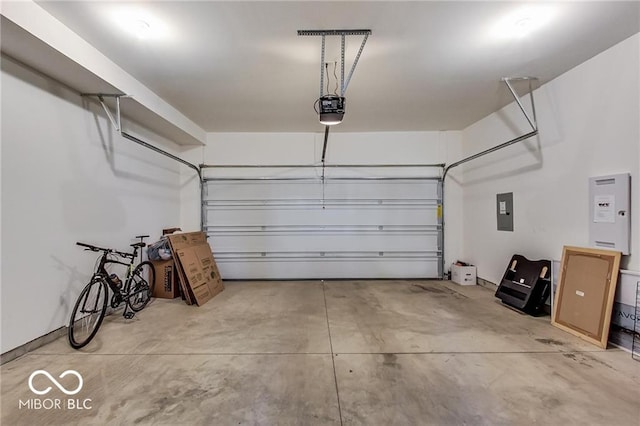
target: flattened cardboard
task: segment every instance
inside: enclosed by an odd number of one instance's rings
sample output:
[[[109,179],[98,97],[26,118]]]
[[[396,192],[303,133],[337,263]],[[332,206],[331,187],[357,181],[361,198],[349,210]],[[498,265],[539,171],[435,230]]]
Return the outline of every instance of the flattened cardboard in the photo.
[[[207,243],[203,245],[199,245],[194,248],[194,252],[200,263],[204,277],[207,281],[207,284],[214,297],[216,295],[224,289],[217,266],[213,257],[210,246]]]
[[[182,288],[186,289],[185,295],[193,302],[200,306],[209,300],[214,297],[224,289],[211,249],[206,239],[206,234],[202,232],[193,232],[195,233],[173,234],[168,237],[174,254],[174,258],[179,266],[180,274],[184,279],[185,284]]]
[[[194,297],[196,304],[200,306],[205,303],[213,297],[210,291],[206,277],[198,259],[194,254],[194,248],[183,248],[175,251],[174,254],[179,260],[181,264],[189,287]]]
[[[177,259],[177,255],[174,254],[174,261],[176,273],[179,280],[180,288],[181,288],[181,292],[187,305],[192,305],[194,298],[191,290],[187,283],[187,279],[181,264]],[[171,249],[172,253],[176,253],[173,247]],[[170,243],[171,246],[171,240]]]
[[[207,244],[206,237],[205,233],[201,232],[193,232],[189,233],[172,234],[168,236],[170,242],[173,250],[175,250],[192,247],[201,244]]]
[[[553,325],[594,344],[606,349],[619,268],[621,253],[614,251],[564,246],[563,254],[552,320]]]

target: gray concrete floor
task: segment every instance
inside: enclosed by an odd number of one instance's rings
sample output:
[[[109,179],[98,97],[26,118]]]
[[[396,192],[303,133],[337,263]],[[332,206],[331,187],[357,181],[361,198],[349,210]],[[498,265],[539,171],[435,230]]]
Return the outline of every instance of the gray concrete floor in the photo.
[[[640,425],[640,363],[632,360],[629,353],[613,348],[604,351],[550,325],[548,317],[532,318],[502,307],[487,289],[436,281],[313,281],[305,282],[228,282],[225,291],[202,307],[189,307],[179,300],[156,300],[132,320],[109,316],[94,341],[82,351],[72,351],[64,337],[1,367],[2,425],[85,424],[236,425],[258,424],[477,425],[523,424]],[[66,369],[76,369],[85,379],[80,393],[68,397],[41,374],[32,381],[39,391],[51,385],[53,390],[39,399],[61,400],[61,409],[29,409],[19,404],[35,397],[28,387],[28,377],[36,369],[45,369],[57,378]],[[76,387],[77,381],[71,375],[58,380],[67,390]],[[83,410],[68,409],[69,399],[76,405],[90,399]]]

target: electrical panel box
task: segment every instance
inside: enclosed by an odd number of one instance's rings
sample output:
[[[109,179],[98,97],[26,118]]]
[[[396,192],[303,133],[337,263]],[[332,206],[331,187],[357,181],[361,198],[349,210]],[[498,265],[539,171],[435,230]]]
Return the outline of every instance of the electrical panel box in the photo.
[[[631,197],[630,189],[631,177],[629,173],[589,178],[589,201],[590,205],[589,226],[589,245],[594,247],[619,251],[625,255],[629,255],[630,245],[630,231],[631,217],[630,213]]]
[[[497,194],[496,199],[497,230],[502,231],[513,231],[513,192],[507,193]]]

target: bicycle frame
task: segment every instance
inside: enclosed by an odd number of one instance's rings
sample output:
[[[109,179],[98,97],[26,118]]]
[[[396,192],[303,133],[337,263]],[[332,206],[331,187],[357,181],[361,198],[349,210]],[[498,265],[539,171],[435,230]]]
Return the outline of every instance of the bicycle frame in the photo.
[[[117,264],[122,265],[127,267],[127,271],[125,279],[120,281],[123,287],[127,281],[130,277],[134,267],[137,255],[136,250],[133,254],[126,256],[128,257],[130,256],[131,261],[127,263],[117,260],[108,258],[108,255],[113,253],[104,252],[101,258],[100,263],[94,275],[97,274],[102,275],[108,285],[115,294],[122,294],[122,288],[117,285],[110,277],[109,273],[106,269],[106,264]],[[125,253],[115,253],[120,256]]]
[[[79,245],[85,247],[89,250],[96,251],[102,251],[99,263],[93,274],[93,279],[99,279],[104,281],[113,292],[110,305],[115,309],[124,301],[127,296],[123,291],[126,287],[128,282],[132,277],[132,272],[134,269],[139,247],[134,245],[132,253],[121,252],[116,250],[103,248],[83,243],[76,243]],[[110,274],[105,267],[110,264],[119,264],[127,267],[127,272],[124,280],[120,279],[120,286],[112,280]],[[117,259],[109,258],[109,255],[114,255],[120,258],[130,260],[128,263]],[[127,319],[128,315],[129,303],[127,302],[125,308],[124,315]]]

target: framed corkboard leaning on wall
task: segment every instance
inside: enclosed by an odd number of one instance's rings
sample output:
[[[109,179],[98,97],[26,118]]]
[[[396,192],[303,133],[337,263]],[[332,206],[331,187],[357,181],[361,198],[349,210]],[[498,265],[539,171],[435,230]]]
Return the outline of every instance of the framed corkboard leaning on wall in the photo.
[[[552,320],[552,324],[557,327],[605,349],[607,345],[611,316],[617,281],[621,256],[620,252],[596,249],[564,246]]]

